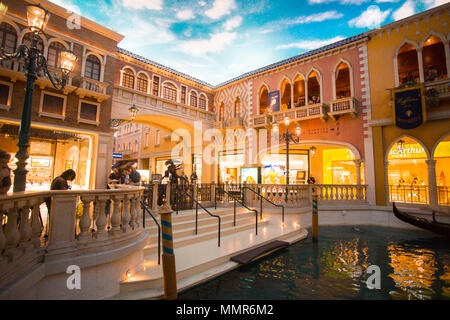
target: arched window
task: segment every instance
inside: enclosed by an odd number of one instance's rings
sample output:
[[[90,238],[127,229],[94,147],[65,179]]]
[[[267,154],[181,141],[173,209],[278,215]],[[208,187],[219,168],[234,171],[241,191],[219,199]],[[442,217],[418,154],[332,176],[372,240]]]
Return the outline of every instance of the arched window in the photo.
[[[86,60],[85,67],[85,71],[84,76],[91,79],[95,80],[100,81],[101,67],[101,63],[99,59],[99,58],[94,55],[90,54],[92,55],[88,55]]]
[[[427,158],[427,154],[421,144],[415,140],[408,137],[403,137],[395,142],[390,149],[387,157],[388,163],[388,173],[389,197],[391,202],[412,203],[428,203],[428,167],[426,162]]]
[[[423,65],[424,71],[425,81],[434,81],[439,79],[443,79],[447,78],[447,68],[446,61],[445,48],[443,43],[440,38],[432,35],[424,42],[423,47],[422,55],[423,59]]]
[[[197,95],[193,90],[190,95],[190,106],[195,107],[197,107]]]
[[[127,68],[123,71],[122,78],[122,86],[129,88],[134,89],[134,85],[135,77],[134,73],[131,69]]]
[[[54,68],[59,68],[60,66],[60,52],[66,49],[64,45],[60,42],[54,41],[49,45],[47,59],[47,65]]]
[[[419,82],[420,80],[418,58],[416,48],[412,44],[406,43],[399,49],[397,57],[398,71],[399,84],[403,84],[409,82]]]
[[[148,91],[148,77],[144,74],[142,73],[138,75],[137,80],[137,90],[141,91],[142,92],[147,93]]]
[[[0,46],[4,49],[6,53],[14,53],[16,49],[17,45],[17,39],[18,39],[16,31],[10,24],[6,23],[1,23],[0,26]],[[1,61],[0,64],[3,68],[13,69],[14,64],[13,61],[9,60],[10,61]]]
[[[234,117],[237,118],[241,116],[241,101],[239,97],[237,97],[234,103]]]
[[[260,89],[259,96],[259,114],[266,114],[269,112],[268,107],[268,102],[269,104],[268,97],[268,90],[266,86],[264,86]]]
[[[206,102],[206,96],[203,94],[201,94],[199,98],[198,105],[199,103],[199,108],[203,110],[204,110],[208,109],[206,107],[207,100]]]
[[[284,79],[281,84],[281,103],[280,101],[281,106],[281,110],[286,110],[291,108],[291,85],[289,80],[288,79]]]
[[[448,206],[450,203],[450,133],[444,139],[440,141],[435,150],[433,157],[436,162],[435,166],[438,203],[440,205],[444,205]]]
[[[336,99],[351,97],[351,87],[350,74],[350,70],[349,66],[345,63],[341,62],[337,68],[335,77]]]
[[[225,115],[225,106],[223,102],[222,102],[219,108],[219,121],[224,121]]]
[[[302,75],[298,75],[296,79],[294,81],[294,103],[295,107],[298,107],[305,106],[305,81]]]
[[[308,103],[309,105],[316,104],[321,102],[320,95],[321,97],[320,91],[321,93],[320,86],[319,77],[316,71],[312,71],[309,76],[308,79]]]
[[[173,101],[177,102],[177,88],[172,84],[167,82],[163,84],[163,98]]]

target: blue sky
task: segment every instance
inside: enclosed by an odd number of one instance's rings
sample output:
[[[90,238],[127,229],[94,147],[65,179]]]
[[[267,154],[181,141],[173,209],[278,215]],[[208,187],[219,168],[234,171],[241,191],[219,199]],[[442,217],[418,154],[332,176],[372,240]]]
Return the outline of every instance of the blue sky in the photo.
[[[374,28],[380,25],[384,25],[436,6],[449,2],[449,0],[245,0],[187,0],[183,1],[167,0],[50,0],[55,3],[78,13],[125,36],[119,46],[123,48],[212,84],[216,85],[244,73]]]

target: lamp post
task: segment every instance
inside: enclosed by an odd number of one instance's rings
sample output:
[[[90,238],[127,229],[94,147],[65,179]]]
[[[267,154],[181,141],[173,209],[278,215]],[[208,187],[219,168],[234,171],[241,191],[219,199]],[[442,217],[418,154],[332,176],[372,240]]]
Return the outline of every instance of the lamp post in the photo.
[[[51,74],[47,67],[47,61],[43,54],[37,47],[40,33],[42,33],[46,26],[50,16],[49,12],[40,5],[31,4],[26,6],[28,26],[32,34],[30,46],[20,45],[15,53],[5,53],[4,48],[0,48],[0,61],[14,59],[23,61],[25,66],[26,84],[26,89],[18,140],[18,152],[16,153],[17,163],[17,167],[14,171],[14,181],[13,192],[18,192],[25,191],[27,171],[26,167],[29,156],[28,152],[30,135],[32,99],[35,81],[37,80],[42,70],[56,89],[62,91],[67,84],[68,76],[73,70],[77,60],[77,56],[71,50],[64,50],[60,52],[60,56],[61,66],[60,65],[61,77],[55,74]],[[0,24],[7,13],[7,6],[0,2]]]
[[[289,147],[291,142],[297,145],[300,141],[301,129],[300,125],[296,125],[296,132],[295,134],[289,133],[289,127],[290,121],[289,117],[285,117],[284,122],[286,127],[286,131],[281,137],[281,139],[285,141],[286,145],[286,185],[289,185],[289,172],[290,168],[289,163]],[[276,121],[273,125],[273,129],[276,131],[280,130],[277,122]],[[286,200],[287,202],[288,195],[288,191],[286,188]]]
[[[130,118],[128,119],[110,119],[110,128],[112,128],[114,129],[121,125],[121,124],[131,122],[135,119],[139,110],[134,104],[133,106],[128,109],[130,114]]]

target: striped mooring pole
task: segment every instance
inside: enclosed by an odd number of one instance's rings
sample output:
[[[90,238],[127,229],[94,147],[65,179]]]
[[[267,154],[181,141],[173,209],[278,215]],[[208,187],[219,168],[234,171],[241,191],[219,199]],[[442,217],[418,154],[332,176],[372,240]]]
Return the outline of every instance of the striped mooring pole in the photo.
[[[163,274],[164,300],[173,300],[177,299],[177,288],[176,271],[175,258],[173,246],[172,218],[173,211],[167,203],[161,207],[160,213],[161,217],[162,235],[163,255],[162,253]]]
[[[313,192],[312,199],[312,238],[313,242],[317,242],[318,240],[319,233],[318,216],[318,197],[317,193]]]

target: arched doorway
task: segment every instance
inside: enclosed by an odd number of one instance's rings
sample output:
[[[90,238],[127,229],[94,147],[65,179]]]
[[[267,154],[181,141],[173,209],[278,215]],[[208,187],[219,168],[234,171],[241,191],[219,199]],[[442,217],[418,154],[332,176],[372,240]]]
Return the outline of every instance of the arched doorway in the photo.
[[[337,68],[336,71],[335,77],[336,99],[339,99],[351,97],[351,88],[350,69],[347,63],[343,62],[341,62]]]
[[[321,103],[321,94],[320,81],[318,73],[314,70],[309,74],[307,85],[308,87],[308,105],[312,105],[314,104]]]
[[[438,143],[434,151],[433,155],[433,159],[436,161],[435,164],[437,196],[438,205],[443,206],[449,206],[450,204],[450,144],[450,134],[449,134]]]
[[[445,48],[443,43],[441,39],[436,36],[432,35],[426,39],[423,45],[423,50],[422,52],[425,81],[433,81],[447,78],[447,68],[446,61]]]
[[[289,80],[288,79],[284,79],[281,84],[281,110],[283,111],[291,108],[291,84]]]
[[[428,155],[425,147],[416,140],[410,137],[402,137],[393,143],[387,154],[387,182],[390,202],[396,202],[416,204],[429,204],[429,198],[428,164],[427,166]]]
[[[305,106],[305,81],[303,76],[302,75],[298,75],[294,81],[294,103],[295,107],[300,107]]]
[[[409,43],[405,43],[399,50],[397,55],[398,73],[399,85],[404,84],[410,82],[419,82],[420,77],[418,59],[417,51],[415,46]]]

